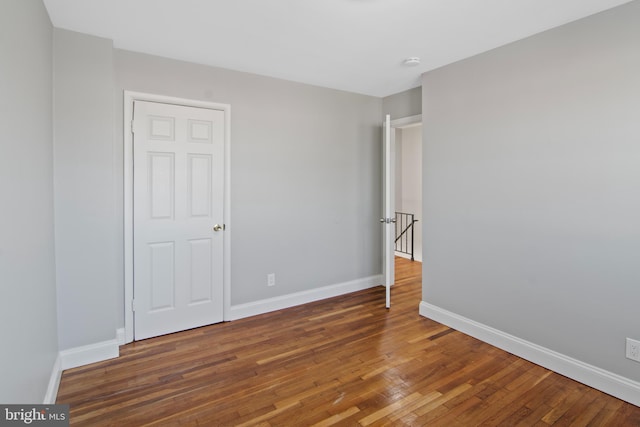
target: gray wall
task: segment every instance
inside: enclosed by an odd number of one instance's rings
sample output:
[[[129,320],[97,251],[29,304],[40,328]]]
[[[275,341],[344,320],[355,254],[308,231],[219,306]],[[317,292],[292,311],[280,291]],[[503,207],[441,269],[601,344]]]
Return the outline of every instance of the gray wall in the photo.
[[[42,1],[4,0],[0,2],[0,162],[0,195],[2,206],[0,210],[0,335],[3,344],[0,353],[0,403],[42,403],[58,350],[57,332],[54,251],[52,164],[52,56],[51,49],[52,27]]]
[[[383,115],[390,114],[392,119],[395,119],[422,114],[422,91],[421,87],[417,87],[383,98]]]
[[[116,217],[121,211],[116,212],[114,175],[122,172],[114,166],[113,131],[114,113],[112,41],[59,29],[54,29],[54,115],[55,129],[54,140],[56,264],[57,274],[59,339],[61,350],[114,339],[117,321],[116,293],[122,285],[122,275],[117,271],[116,256],[121,250],[115,243],[122,230],[116,228]]]
[[[638,308],[640,297],[640,118],[640,2],[636,1],[423,75],[424,253],[423,301],[636,381],[640,380],[640,365],[624,357],[625,337],[640,339]]]
[[[122,168],[122,90],[129,90],[231,104],[231,214],[232,218],[231,265],[231,303],[236,305],[381,274],[381,239],[378,220],[381,207],[380,189],[381,151],[380,121],[382,102],[380,98],[365,96],[125,51],[115,49],[116,91],[116,142],[119,158],[114,170],[120,175]],[[276,273],[277,286],[266,287],[266,274]],[[123,307],[123,295],[120,291],[117,306]],[[122,244],[120,240],[117,245],[120,259]]]

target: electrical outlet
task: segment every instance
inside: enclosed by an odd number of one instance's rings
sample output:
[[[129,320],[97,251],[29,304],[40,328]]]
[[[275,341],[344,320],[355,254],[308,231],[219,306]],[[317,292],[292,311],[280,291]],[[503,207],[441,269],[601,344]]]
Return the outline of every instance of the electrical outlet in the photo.
[[[626,357],[630,359],[635,361],[640,362],[640,341],[635,340],[628,338],[626,338]]]
[[[267,275],[267,286],[275,286],[275,273],[271,273]]]

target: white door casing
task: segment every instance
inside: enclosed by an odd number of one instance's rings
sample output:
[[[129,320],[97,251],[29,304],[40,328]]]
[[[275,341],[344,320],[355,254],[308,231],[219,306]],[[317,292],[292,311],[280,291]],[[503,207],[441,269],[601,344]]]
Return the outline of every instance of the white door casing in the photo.
[[[125,91],[125,168],[124,172],[125,194],[125,318],[124,343],[134,340],[134,287],[135,291],[135,340],[222,321],[230,305],[229,212],[229,177],[230,107],[226,105]],[[214,224],[226,225],[226,230],[213,231]]]
[[[390,296],[390,289],[394,282],[395,272],[395,258],[394,254],[395,246],[395,130],[392,128],[390,115],[387,115],[383,124],[383,133],[384,137],[383,146],[383,188],[384,196],[383,216],[381,219],[383,230],[383,278],[386,289],[386,307],[390,308],[391,301]]]

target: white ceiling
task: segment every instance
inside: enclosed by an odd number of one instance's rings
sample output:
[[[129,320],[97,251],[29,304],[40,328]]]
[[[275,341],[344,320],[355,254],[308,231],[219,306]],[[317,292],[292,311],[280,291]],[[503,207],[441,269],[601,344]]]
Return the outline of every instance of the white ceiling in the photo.
[[[198,63],[381,97],[419,86],[421,73],[624,3],[630,0],[43,0],[54,26],[112,39],[115,47]],[[403,66],[403,59],[417,55],[423,62],[417,67]]]

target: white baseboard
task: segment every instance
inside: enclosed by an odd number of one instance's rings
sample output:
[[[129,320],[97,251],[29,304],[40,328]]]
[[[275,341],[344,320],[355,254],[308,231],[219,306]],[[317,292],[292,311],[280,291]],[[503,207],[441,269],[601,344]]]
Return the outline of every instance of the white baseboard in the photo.
[[[337,296],[352,292],[370,288],[381,284],[383,280],[382,275],[377,275],[311,290],[267,299],[249,303],[231,306],[229,312],[229,318],[224,320],[235,320],[265,313]]]
[[[58,354],[54,363],[51,374],[46,393],[43,402],[46,405],[55,404],[59,387],[60,382],[62,373],[61,362],[61,358],[59,354]]]
[[[74,348],[59,352],[54,363],[43,404],[54,404],[56,400],[62,374],[64,370],[118,357],[120,340],[124,341],[124,329],[121,328],[116,331],[117,339],[111,340]]]
[[[501,349],[594,388],[640,407],[640,383],[570,357],[477,322],[441,308],[422,301],[419,308],[420,315],[431,319],[495,346]]]
[[[125,344],[125,328],[120,328],[116,330],[116,340],[119,346]]]
[[[61,365],[61,369],[64,370],[114,358],[119,357],[119,350],[118,341],[115,339],[110,340],[66,350],[60,352]]]

